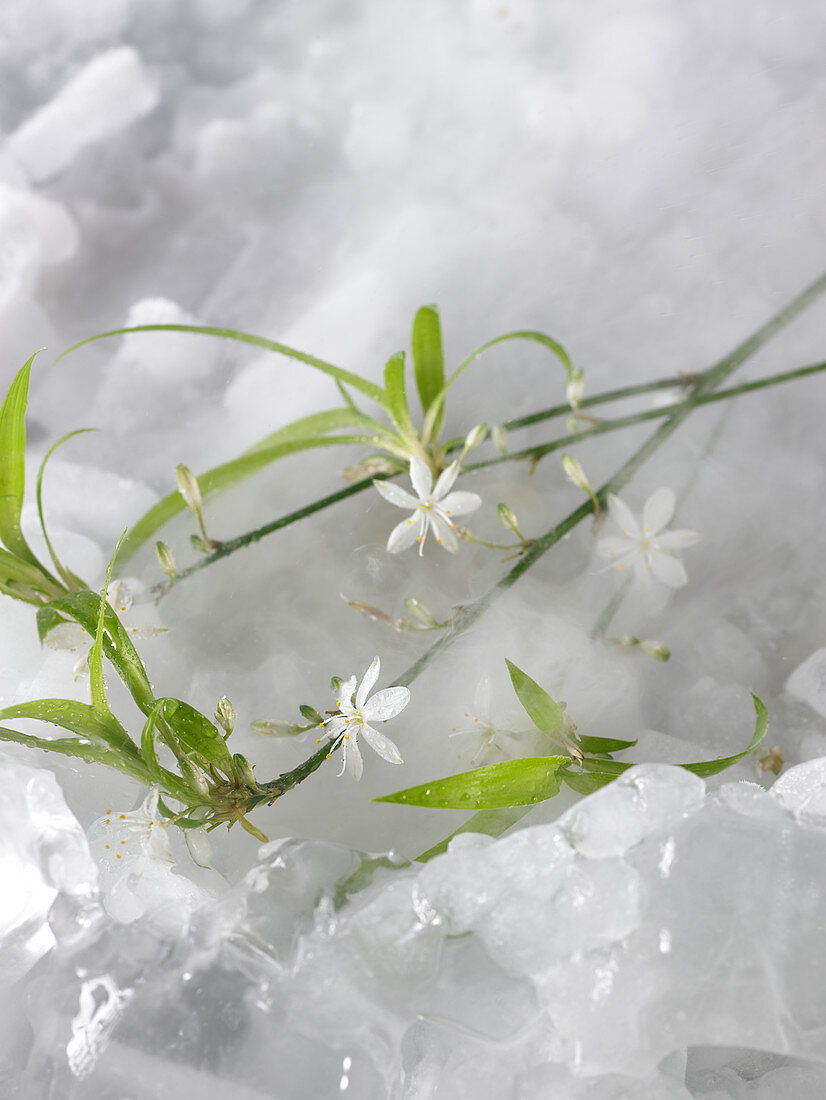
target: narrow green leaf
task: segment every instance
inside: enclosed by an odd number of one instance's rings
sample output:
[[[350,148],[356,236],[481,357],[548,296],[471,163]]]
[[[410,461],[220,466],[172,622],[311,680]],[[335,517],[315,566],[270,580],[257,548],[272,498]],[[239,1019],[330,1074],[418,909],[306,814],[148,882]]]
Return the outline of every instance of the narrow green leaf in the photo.
[[[564,782],[579,794],[586,795],[590,794],[616,779],[619,772],[589,771],[581,771],[571,768],[560,769],[559,775]],[[633,765],[627,764],[623,770]],[[593,764],[600,763],[594,760]]]
[[[17,590],[24,590],[38,595],[40,601],[59,595],[63,590],[61,586],[38,566],[32,565],[29,561],[24,560],[5,550],[0,547],[0,584],[10,589],[12,594],[17,594]]]
[[[269,339],[237,330],[218,327],[171,324],[150,324],[117,329],[98,334],[75,344],[62,353],[57,361],[81,347],[94,342],[114,336],[141,332],[166,331],[211,336],[236,341],[269,350],[307,365],[351,386],[383,407],[387,407],[384,391],[378,386],[353,373],[311,355]]]
[[[52,607],[48,606],[42,606],[38,608],[36,615],[36,621],[39,639],[42,644],[45,640],[48,633],[56,626],[69,620]]]
[[[512,807],[489,810],[480,810],[443,840],[414,858],[418,862],[425,862],[446,851],[451,841],[457,836],[464,833],[478,833],[496,838],[500,836],[531,811],[532,807]]]
[[[436,305],[425,305],[418,310],[414,318],[411,344],[417,387],[424,415],[428,412],[431,405],[445,386],[444,357],[439,313]]]
[[[220,732],[208,719],[188,703],[171,697],[161,699],[161,713],[181,745],[189,753],[193,753],[203,758],[206,763],[218,767],[228,775],[232,775],[232,757]]]
[[[119,539],[113,555],[107,566],[104,585],[99,603],[98,615],[96,624],[94,642],[88,660],[90,675],[90,686],[92,703],[102,714],[111,715],[111,711],[109,707],[102,667],[104,630],[107,611],[112,611],[107,602],[109,586],[114,562],[125,537],[125,531]]]
[[[142,778],[136,774],[134,766],[118,753],[101,746],[75,738],[46,739],[12,730],[5,727],[0,727],[0,741],[6,741],[49,752],[56,752],[63,755],[81,758],[88,762],[105,764],[135,778]]]
[[[485,809],[532,805],[554,796],[560,790],[560,780],[556,773],[560,767],[570,763],[570,757],[564,756],[532,757],[505,761],[403,790],[373,800],[434,808]]]
[[[25,487],[26,412],[31,368],[37,353],[34,353],[15,376],[0,409],[0,540],[10,552],[19,558],[39,568],[40,564],[28,545],[21,531],[20,523]]]
[[[611,753],[624,750],[633,747],[638,743],[637,740],[628,741],[612,738],[607,738],[591,736],[579,736],[578,743],[583,752],[588,753]]]
[[[522,705],[537,728],[551,737],[564,728],[564,712],[558,703],[532,679],[506,658],[506,662],[514,689]]]
[[[140,753],[126,731],[114,716],[102,713],[93,706],[73,700],[50,698],[13,705],[0,711],[0,719],[9,720],[20,718],[39,720],[68,730],[81,737],[87,738],[132,759],[139,764],[141,760]]]
[[[756,716],[754,733],[747,747],[742,751],[731,756],[714,760],[682,765],[686,769],[701,777],[711,776],[724,770],[753,752],[761,743],[765,737],[768,727],[769,718],[766,708],[762,702],[756,695],[752,694],[752,698]]]
[[[361,413],[353,407],[344,409],[340,408],[316,413],[293,421],[258,441],[244,453],[254,454],[280,444],[307,440],[328,435],[343,428],[355,426],[373,432],[393,436],[391,430],[376,420]]]
[[[57,572],[68,588],[84,588],[89,587],[83,581],[64,567],[58,558],[49,537],[45,521],[42,497],[42,486],[45,469],[48,462],[54,452],[70,439],[76,436],[98,430],[91,428],[85,428],[70,432],[58,439],[47,452],[42,461],[38,471],[36,487],[36,499],[40,525],[48,551]]]
[[[390,415],[402,435],[407,437],[416,436],[411,420],[405,390],[405,358],[403,353],[399,352],[392,356],[385,365],[384,379]]]

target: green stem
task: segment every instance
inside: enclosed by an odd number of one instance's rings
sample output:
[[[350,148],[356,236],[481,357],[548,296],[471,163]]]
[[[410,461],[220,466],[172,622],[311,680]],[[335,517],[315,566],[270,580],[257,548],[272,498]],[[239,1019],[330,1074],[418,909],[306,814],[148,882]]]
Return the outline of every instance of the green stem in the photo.
[[[176,583],[243,548],[256,542],[271,534],[371,487],[373,481],[390,475],[380,475],[375,479],[369,479],[347,487],[255,529],[223,542],[220,549],[200,559],[177,574]],[[551,452],[579,442],[590,437],[651,420],[672,416],[675,408],[684,405],[682,401],[676,405],[652,410],[604,421],[595,427],[550,442],[464,466],[466,472],[520,459],[537,459]],[[695,394],[697,406],[709,404],[825,371],[826,363],[818,363],[712,393]],[[670,381],[662,381],[638,387],[627,387],[623,390],[607,391],[590,399],[592,404],[651,390],[672,387],[677,383]],[[543,419],[555,413],[554,408],[536,416]],[[558,406],[559,410],[570,412],[570,406]],[[158,586],[158,591],[168,591],[168,585]],[[522,419],[532,422],[531,418]]]
[[[671,416],[675,408],[688,404],[692,408],[714,403],[818,373],[826,370],[826,361],[711,393],[699,392],[699,383],[693,395],[671,406],[647,410],[622,417],[603,420],[593,427],[548,442],[473,463],[464,467],[465,472],[481,469],[515,460],[526,459],[535,461],[550,453],[592,437],[641,423]]]
[[[627,386],[603,392],[581,400],[578,406],[579,410],[642,394],[676,388],[692,388],[695,384],[698,376],[675,377]],[[526,427],[553,418],[572,415],[572,408],[567,402],[521,417],[504,422],[501,426],[509,431]]]

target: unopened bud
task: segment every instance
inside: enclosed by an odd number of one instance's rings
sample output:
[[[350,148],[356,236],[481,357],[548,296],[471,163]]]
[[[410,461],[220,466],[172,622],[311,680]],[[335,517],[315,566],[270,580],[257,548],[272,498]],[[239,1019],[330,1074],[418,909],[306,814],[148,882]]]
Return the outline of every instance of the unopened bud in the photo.
[[[176,474],[178,489],[187,507],[197,514],[202,509],[202,499],[198,480],[189,468],[182,464],[178,464]]]
[[[155,543],[155,553],[161,567],[164,572],[171,580],[175,579],[177,570],[175,560],[172,552],[169,546],[161,540]]]
[[[232,733],[235,727],[236,715],[232,703],[226,696],[222,696],[219,701],[215,713],[215,719],[218,725],[224,730],[227,737]]]
[[[670,659],[671,653],[669,649],[661,643],[651,640],[644,640],[639,643],[640,649],[650,657],[661,662],[666,662]]]
[[[210,552],[210,549],[202,537],[194,533],[190,535],[190,541],[193,548],[197,551],[206,554]]]
[[[343,678],[337,676],[333,676],[330,681],[333,692],[337,694],[339,693],[344,682]]]
[[[639,645],[639,639],[635,636],[631,634],[623,634],[616,639],[616,643],[621,646],[629,648]]]
[[[233,768],[237,782],[254,789],[259,787],[253,773],[253,768],[242,754],[234,754],[232,758]]]
[[[342,470],[343,477],[350,482],[358,482],[382,474],[392,474],[400,472],[400,466],[391,460],[382,456],[370,456],[359,464],[347,467]]]
[[[566,397],[572,408],[577,408],[581,400],[584,386],[584,372],[580,369],[575,368],[566,386]]]
[[[296,735],[305,731],[305,728],[296,724],[283,721],[273,720],[258,720],[251,723],[251,729],[256,733],[264,736],[280,738],[281,737],[291,737]]]
[[[590,494],[591,488],[589,481],[585,472],[579,461],[569,454],[562,455],[562,465],[565,473],[575,486]]]
[[[357,600],[351,601],[347,600],[348,606],[371,620],[383,622],[395,626],[397,621],[380,609],[366,602]]]
[[[516,515],[509,506],[501,502],[497,507],[499,519],[503,526],[513,532],[519,539],[523,538]]]
[[[581,430],[581,426],[577,417],[573,416],[566,419],[565,424],[566,430],[571,434],[578,434]]]
[[[488,430],[486,424],[480,423],[471,429],[468,433],[465,439],[463,449],[463,455],[467,454],[472,450],[483,442],[487,435]]]
[[[414,618],[427,627],[434,628],[439,625],[436,619],[427,606],[417,599],[413,597],[409,597],[403,602],[406,608]]]
[[[324,720],[322,716],[316,709],[311,706],[303,703],[299,708],[301,715],[309,722],[316,725],[322,725]]]
[[[506,428],[499,423],[491,428],[491,437],[494,444],[499,453],[503,455],[507,453],[508,449],[508,437]]]
[[[195,764],[189,759],[184,757],[179,762],[179,768],[183,777],[188,784],[193,787],[202,795],[207,795],[209,791],[209,786],[207,777],[203,770]]]
[[[782,748],[777,745],[765,752],[757,758],[758,767],[761,772],[765,771],[769,771],[778,776],[784,765],[784,756]]]

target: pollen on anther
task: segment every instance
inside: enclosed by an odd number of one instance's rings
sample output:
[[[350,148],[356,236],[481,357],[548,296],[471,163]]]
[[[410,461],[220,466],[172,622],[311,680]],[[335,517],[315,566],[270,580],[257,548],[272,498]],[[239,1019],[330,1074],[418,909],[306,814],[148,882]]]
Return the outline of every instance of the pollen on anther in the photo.
[[[122,859],[121,854],[117,853],[115,858],[118,859]]]
[[[658,551],[662,551],[662,545],[660,544],[656,544],[654,548]]]
[[[344,738],[345,740],[349,740],[350,739],[348,734],[344,734]]]
[[[126,814],[124,813],[123,812],[120,816],[120,820],[125,820],[126,818]]]
[[[650,561],[648,562],[647,563],[647,568],[650,569],[652,568],[652,562]]]
[[[627,528],[623,528],[622,531],[623,534],[626,535],[629,533]]]
[[[121,840],[120,843],[121,845],[125,845],[126,844],[126,840]]]
[[[107,816],[110,815],[111,815],[112,811],[111,809],[107,809],[105,812]]]
[[[409,519],[405,522],[407,522],[407,525],[412,525],[412,519]]]
[[[110,845],[108,844],[107,844],[104,846],[106,850],[108,850],[110,849]]]
[[[317,744],[320,744],[322,739],[318,738],[320,739],[317,739]]]
[[[645,535],[646,534],[650,534],[651,532],[651,528],[648,526],[646,526],[644,530]]]
[[[420,544],[423,540],[423,536],[419,536],[417,539],[417,540]]]
[[[105,824],[109,825],[111,822],[109,818],[107,818],[105,822]]]

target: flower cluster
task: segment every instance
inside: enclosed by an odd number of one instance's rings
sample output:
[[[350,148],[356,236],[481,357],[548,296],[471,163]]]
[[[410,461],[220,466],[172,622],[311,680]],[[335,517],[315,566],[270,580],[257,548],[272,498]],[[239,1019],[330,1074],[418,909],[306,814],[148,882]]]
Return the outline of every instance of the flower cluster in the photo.
[[[375,488],[391,504],[411,511],[411,515],[392,530],[387,543],[388,552],[399,553],[418,542],[421,556],[428,531],[432,530],[437,543],[454,554],[458,548],[453,517],[470,513],[480,506],[481,498],[475,493],[464,491],[451,491],[460,471],[460,465],[457,460],[443,470],[434,485],[430,468],[421,458],[413,457],[410,462],[410,477],[416,497],[388,481],[374,481]]]

